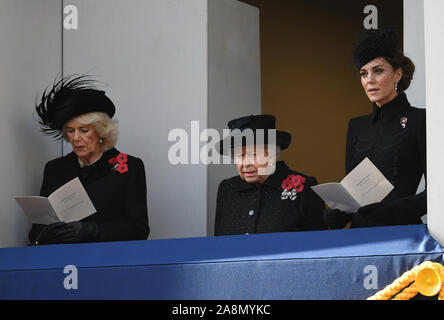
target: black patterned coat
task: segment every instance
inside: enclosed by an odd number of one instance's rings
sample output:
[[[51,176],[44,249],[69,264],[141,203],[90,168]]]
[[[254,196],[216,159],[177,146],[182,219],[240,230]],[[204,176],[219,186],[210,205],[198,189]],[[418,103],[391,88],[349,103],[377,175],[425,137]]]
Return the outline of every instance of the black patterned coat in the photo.
[[[290,170],[283,161],[277,161],[276,166],[276,171],[262,184],[249,183],[237,176],[224,180],[220,183],[218,191],[215,225],[215,235],[228,235],[262,233],[319,230],[326,228],[322,218],[322,212],[325,207],[324,203],[313,191],[310,186],[318,184],[316,179],[294,171]],[[305,179],[302,189],[296,193],[296,197],[293,201],[289,195],[282,200],[283,182],[290,175],[299,176]]]

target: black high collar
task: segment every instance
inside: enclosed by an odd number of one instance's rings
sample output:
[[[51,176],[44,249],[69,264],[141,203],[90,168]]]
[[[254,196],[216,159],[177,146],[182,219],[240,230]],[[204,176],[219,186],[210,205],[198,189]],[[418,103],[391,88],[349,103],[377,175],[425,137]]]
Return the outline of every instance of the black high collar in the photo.
[[[373,103],[373,113],[371,119],[371,123],[374,123],[380,120],[390,121],[397,115],[398,115],[411,105],[410,104],[404,92],[400,92],[394,99],[380,107],[377,106],[376,103]]]

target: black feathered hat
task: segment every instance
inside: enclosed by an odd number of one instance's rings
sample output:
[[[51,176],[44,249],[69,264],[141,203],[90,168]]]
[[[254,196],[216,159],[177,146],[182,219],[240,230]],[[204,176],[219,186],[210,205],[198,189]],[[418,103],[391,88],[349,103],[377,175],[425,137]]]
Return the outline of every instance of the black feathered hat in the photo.
[[[36,112],[40,119],[37,120],[43,133],[51,136],[55,139],[59,139],[63,138],[63,126],[71,119],[82,114],[93,112],[105,112],[112,118],[115,113],[115,107],[113,103],[105,94],[105,92],[97,89],[93,86],[94,81],[90,80],[85,75],[79,76],[69,76],[64,78],[53,84],[52,88],[46,88],[41,98],[40,102],[36,107]]]
[[[398,44],[399,45],[397,34],[394,29],[390,27],[380,29],[375,29],[367,30],[361,34],[353,54],[353,61],[356,68],[359,69],[372,60],[379,57],[395,57],[399,52]]]
[[[272,115],[252,115],[234,119],[228,122],[228,126],[232,133],[227,137],[219,142],[219,153],[224,154],[229,148],[233,148],[238,146],[245,145],[249,142],[255,143],[260,142],[266,144],[270,143],[268,130],[272,129],[276,131],[276,139],[275,143],[280,146],[281,150],[287,149],[291,141],[291,134],[287,132],[276,130],[276,127],[276,118]],[[247,141],[246,137],[241,135],[246,129],[251,129],[254,137],[254,141]],[[264,130],[263,141],[259,141],[256,134],[258,129]]]

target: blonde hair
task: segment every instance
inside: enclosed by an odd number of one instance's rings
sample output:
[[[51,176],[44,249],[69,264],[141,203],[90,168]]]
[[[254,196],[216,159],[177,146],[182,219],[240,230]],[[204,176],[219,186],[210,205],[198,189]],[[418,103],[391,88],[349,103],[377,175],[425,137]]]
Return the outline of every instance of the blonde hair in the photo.
[[[99,137],[103,142],[101,143],[102,151],[103,153],[111,149],[116,145],[118,138],[118,123],[116,119],[112,119],[104,112],[91,112],[83,114],[72,119],[73,120],[82,124],[87,124],[93,126],[95,131]],[[65,126],[63,130],[65,140],[69,141],[67,138]]]

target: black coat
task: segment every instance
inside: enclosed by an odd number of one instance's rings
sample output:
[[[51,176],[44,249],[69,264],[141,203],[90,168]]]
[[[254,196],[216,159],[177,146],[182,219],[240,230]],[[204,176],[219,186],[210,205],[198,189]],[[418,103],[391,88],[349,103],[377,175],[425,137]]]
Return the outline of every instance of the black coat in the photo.
[[[102,154],[99,160],[91,165],[81,168],[77,156],[72,152],[65,156],[46,163],[40,195],[47,197],[54,191],[74,178],[79,177],[97,211],[98,212],[82,220],[94,222],[98,225],[99,233],[97,241],[114,241],[147,239],[149,232],[146,190],[146,182],[144,165],[141,159],[127,155],[127,170],[116,170],[115,166],[108,161],[120,153],[114,148]],[[30,239],[33,243],[43,226],[34,224],[29,234]]]
[[[373,113],[350,120],[348,129],[346,153],[346,173],[348,173],[367,156],[392,184],[394,188],[388,196],[382,201],[386,212],[388,207],[393,213],[393,219],[387,220],[387,224],[413,224],[422,223],[420,217],[426,213],[426,190],[416,196],[417,188],[422,176],[426,171],[426,113],[424,109],[412,107],[404,93],[400,93],[394,100],[380,107],[373,105]],[[373,206],[376,211],[382,206]]]
[[[313,191],[310,186],[318,184],[316,179],[291,170],[287,167],[283,161],[278,161],[276,165],[276,171],[266,179],[263,184],[248,183],[237,176],[222,181],[219,186],[217,197],[217,202],[215,228],[215,235],[227,235],[261,233],[301,231],[306,230],[318,230],[326,228],[322,218],[322,212],[325,207],[324,203]],[[306,179],[303,190],[298,193],[295,200],[281,198],[283,190],[282,183],[291,174],[300,175]]]

